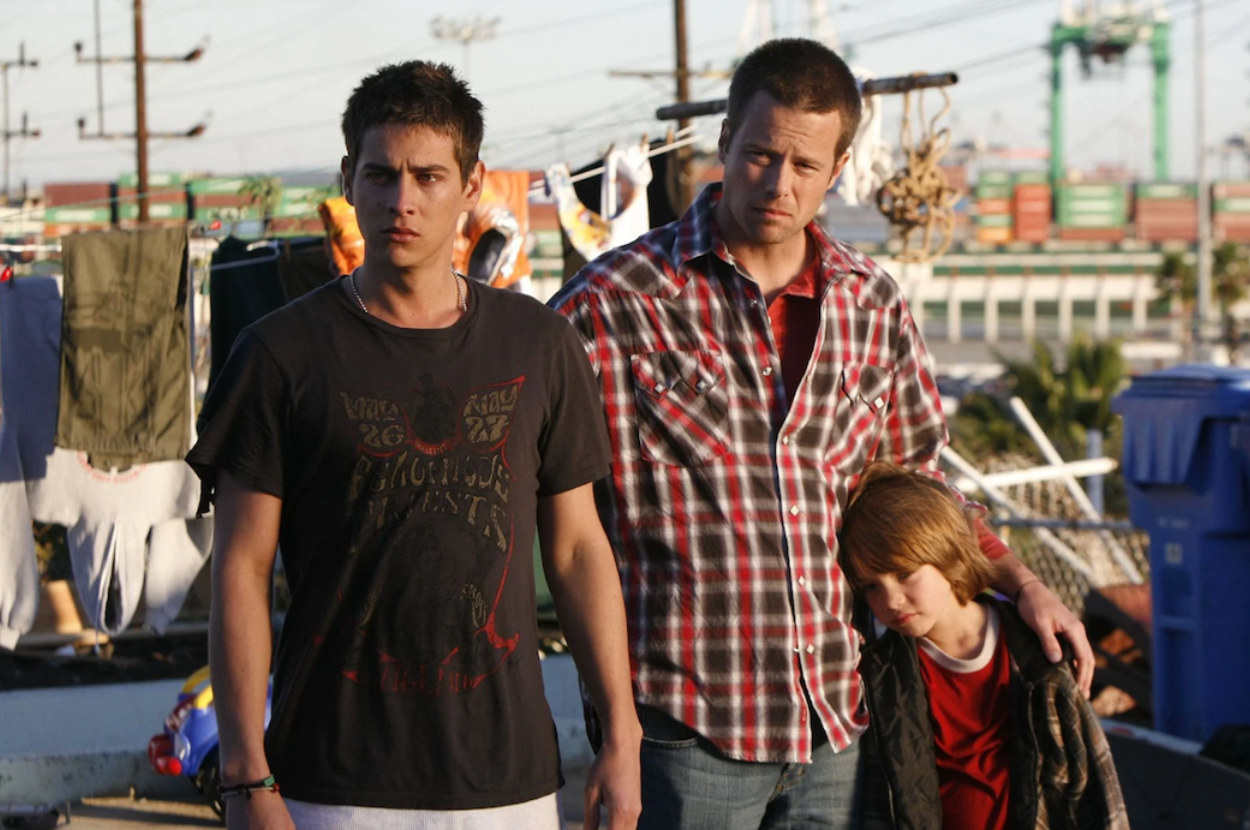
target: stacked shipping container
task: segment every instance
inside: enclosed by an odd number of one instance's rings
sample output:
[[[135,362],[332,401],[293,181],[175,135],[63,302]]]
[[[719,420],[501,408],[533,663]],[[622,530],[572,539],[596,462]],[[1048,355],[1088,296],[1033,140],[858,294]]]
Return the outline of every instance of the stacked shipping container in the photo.
[[[981,171],[975,191],[975,216],[976,240],[983,243],[994,244],[1003,244],[1012,241],[1014,237],[1012,206],[1012,174],[1008,171]]]
[[[1049,239],[1052,207],[1052,195],[1048,174],[1043,171],[1022,171],[1015,174],[1013,196],[1014,228],[1015,238],[1020,241],[1039,243]]]
[[[151,173],[148,177],[149,224],[155,226],[175,226],[185,224],[188,216],[186,188],[182,175],[175,173]],[[124,229],[138,227],[137,174],[126,174],[117,181],[116,200],[117,226]]]
[[[1213,237],[1216,242],[1250,242],[1250,182],[1224,182],[1215,184],[1212,191],[1212,229]]]
[[[70,233],[110,229],[113,220],[112,199],[112,185],[108,182],[90,182],[86,183],[64,183],[48,184],[44,186],[44,196],[45,210],[44,215],[45,237],[55,237]]]
[[[1058,188],[1056,219],[1058,238],[1064,240],[1118,242],[1124,240],[1127,217],[1127,196],[1125,184],[1108,182],[1104,183],[1082,183],[1063,185]]]
[[[1134,209],[1136,238],[1149,242],[1179,241],[1192,243],[1198,240],[1198,204],[1196,183],[1140,183],[1135,186],[1135,204]]]

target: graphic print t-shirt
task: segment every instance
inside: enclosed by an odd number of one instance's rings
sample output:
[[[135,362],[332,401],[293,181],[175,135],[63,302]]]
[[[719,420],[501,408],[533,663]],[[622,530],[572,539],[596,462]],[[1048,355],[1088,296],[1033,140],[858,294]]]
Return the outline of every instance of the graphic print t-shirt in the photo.
[[[304,801],[399,808],[464,809],[511,804],[549,794],[559,786],[557,747],[537,657],[532,551],[537,500],[594,481],[608,472],[608,449],[599,400],[584,351],[566,321],[530,298],[474,284],[467,315],[447,329],[417,330],[389,326],[352,305],[338,283],[330,283],[246,329],[204,405],[199,442],[187,458],[209,485],[218,469],[227,471],[244,485],[283,499],[280,545],[292,594],[275,662],[274,717],[266,740],[270,763],[286,794]]]

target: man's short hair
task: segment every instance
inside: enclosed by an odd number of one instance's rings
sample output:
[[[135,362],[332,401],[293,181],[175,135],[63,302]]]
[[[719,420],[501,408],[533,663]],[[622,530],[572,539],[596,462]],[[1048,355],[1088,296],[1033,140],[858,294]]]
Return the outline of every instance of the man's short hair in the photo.
[[[391,124],[415,127],[426,127],[449,136],[453,142],[462,181],[466,182],[478,159],[484,128],[481,102],[471,94],[466,83],[458,78],[450,65],[415,60],[384,66],[362,80],[349,99],[341,122],[350,168],[354,170],[364,135],[371,128]]]
[[[848,66],[836,53],[817,41],[798,38],[784,38],[765,42],[746,56],[734,71],[728,96],[727,119],[730,137],[737,130],[751,101],[758,92],[765,92],[783,106],[806,112],[824,113],[836,111],[840,114],[842,131],[837,146],[836,154],[839,158],[849,147],[858,129],[862,111],[862,100],[856,81]]]
[[[932,565],[947,578],[959,603],[966,603],[989,586],[993,571],[991,563],[981,550],[973,524],[975,516],[944,484],[924,474],[883,462],[875,462],[867,468],[858,483],[846,511],[840,537],[839,560],[854,588],[863,574],[891,574],[914,570],[925,564]]]

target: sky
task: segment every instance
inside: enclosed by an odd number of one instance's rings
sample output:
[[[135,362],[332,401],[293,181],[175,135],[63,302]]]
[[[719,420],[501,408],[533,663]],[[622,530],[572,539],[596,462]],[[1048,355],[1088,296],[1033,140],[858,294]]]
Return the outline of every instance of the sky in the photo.
[[[146,75],[149,130],[179,133],[206,119],[208,129],[197,139],[154,139],[149,146],[149,170],[214,174],[333,174],[343,150],[338,124],[345,101],[358,80],[382,64],[416,58],[452,63],[462,71],[486,108],[487,130],[482,156],[489,167],[543,169],[558,161],[586,165],[610,145],[663,134],[668,124],[655,120],[655,109],[673,100],[674,80],[609,73],[672,69],[674,61],[673,0],[322,0],[143,0],[146,50],[151,57],[181,55],[202,44],[204,57],[192,63],[150,63]],[[956,142],[977,140],[1027,150],[1048,146],[1050,57],[1045,49],[1061,0],[826,0],[833,31],[852,64],[880,76],[957,71],[948,125]],[[103,57],[133,55],[132,0],[0,0],[0,60],[16,61],[21,43],[39,67],[7,70],[9,121],[16,130],[24,112],[42,137],[12,140],[8,148],[11,184],[111,180],[134,169],[134,141],[79,137],[77,119],[86,117],[86,133],[99,133],[96,65],[76,62],[75,40],[88,58],[96,54],[93,8],[98,4]],[[1194,0],[1168,0],[1162,4],[1172,23],[1170,121],[1171,179],[1195,178],[1196,55],[1202,55],[1206,86],[1206,144],[1215,148],[1233,136],[1250,134],[1250,4],[1242,0],[1203,0],[1205,37],[1197,50]],[[1100,164],[1123,165],[1147,179],[1152,173],[1152,73],[1148,47],[1139,45],[1103,77],[1082,79],[1075,49],[1065,50],[1065,152],[1069,165],[1089,170]],[[751,0],[686,0],[689,64],[698,70],[728,71],[739,53]],[[134,133],[134,83],[130,63],[103,65],[103,133]],[[774,0],[771,11],[776,36],[812,35],[808,1]],[[438,17],[466,23],[497,20],[493,37],[468,44],[434,37],[431,23]],[[1207,164],[1212,178],[1250,177],[1245,157],[1213,154]],[[691,86],[695,100],[725,97],[726,80],[697,77]],[[885,137],[896,138],[902,102],[896,96],[885,104]],[[714,143],[720,118],[696,119],[700,139]]]

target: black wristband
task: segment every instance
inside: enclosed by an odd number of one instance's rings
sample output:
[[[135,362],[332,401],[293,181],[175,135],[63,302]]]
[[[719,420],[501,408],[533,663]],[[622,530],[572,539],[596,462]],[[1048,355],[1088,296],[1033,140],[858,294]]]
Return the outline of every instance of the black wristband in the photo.
[[[273,774],[269,774],[266,778],[260,780],[230,785],[221,785],[218,789],[219,798],[224,799],[244,794],[250,800],[253,792],[262,790],[279,793],[279,787]]]

